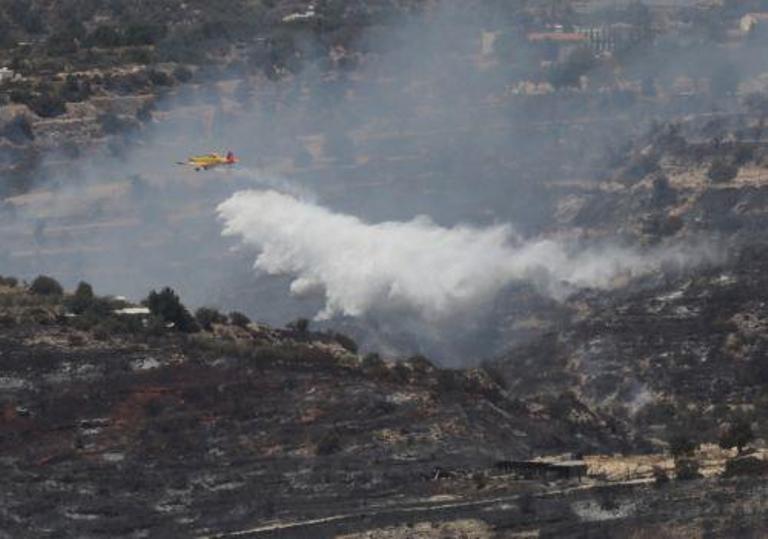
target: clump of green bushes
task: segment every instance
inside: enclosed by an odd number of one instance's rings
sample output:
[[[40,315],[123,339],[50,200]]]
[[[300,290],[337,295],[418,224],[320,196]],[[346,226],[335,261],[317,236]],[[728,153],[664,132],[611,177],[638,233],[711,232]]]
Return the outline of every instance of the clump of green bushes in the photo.
[[[36,295],[47,296],[62,296],[64,292],[63,288],[59,282],[53,278],[45,275],[40,275],[34,279],[30,286],[30,292]]]
[[[178,330],[185,333],[193,333],[199,331],[200,328],[195,319],[181,302],[179,297],[173,289],[166,287],[159,292],[152,290],[144,302],[142,303],[147,306],[152,314]]]

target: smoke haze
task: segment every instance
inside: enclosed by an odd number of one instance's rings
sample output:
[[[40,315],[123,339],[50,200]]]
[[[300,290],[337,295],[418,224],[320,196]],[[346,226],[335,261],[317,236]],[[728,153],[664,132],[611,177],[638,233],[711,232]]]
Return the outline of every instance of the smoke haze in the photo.
[[[729,50],[705,39],[685,48],[666,46],[639,50],[626,61],[626,73],[594,68],[588,88],[524,93],[520,85],[543,83],[539,56],[504,8],[483,13],[461,3],[438,3],[426,14],[385,21],[361,30],[352,68],[329,65],[327,45],[302,32],[304,69],[272,81],[245,68],[221,74],[221,81],[199,78],[159,100],[154,122],[131,134],[115,136],[108,148],[67,163],[68,175],[54,155],[39,194],[13,201],[15,219],[1,230],[0,272],[27,278],[49,272],[71,287],[84,278],[100,291],[141,299],[150,289],[170,284],[192,308],[204,305],[241,310],[256,320],[276,324],[312,315],[324,320],[351,317],[368,328],[369,347],[455,354],[457,329],[481,336],[490,323],[482,317],[514,283],[528,283],[550,298],[561,299],[580,287],[610,288],[626,277],[646,274],[668,264],[687,265],[710,259],[711,249],[679,244],[647,249],[625,247],[638,238],[618,213],[642,215],[646,207],[611,204],[614,195],[634,203],[648,196],[649,187],[618,185],[609,175],[633,156],[623,150],[653,122],[697,114],[708,122],[713,111],[739,108],[733,94],[715,100],[704,94],[679,100],[673,85],[678,77],[706,78],[717,61],[729,60]],[[243,164],[236,170],[195,174],[172,164],[191,154],[233,149]],[[638,84],[646,77],[668,97],[627,99],[621,77]],[[745,76],[764,68],[765,54],[730,59]],[[256,274],[250,270],[254,255],[221,239],[221,218],[228,234],[259,251]],[[571,196],[578,219],[558,221],[558,205]],[[605,235],[599,244],[565,239],[581,233],[580,228]],[[482,53],[483,32],[496,32],[496,52]],[[510,293],[499,310],[514,307],[515,297]],[[403,344],[397,336],[405,330],[411,337]],[[601,182],[613,184],[603,192]]]

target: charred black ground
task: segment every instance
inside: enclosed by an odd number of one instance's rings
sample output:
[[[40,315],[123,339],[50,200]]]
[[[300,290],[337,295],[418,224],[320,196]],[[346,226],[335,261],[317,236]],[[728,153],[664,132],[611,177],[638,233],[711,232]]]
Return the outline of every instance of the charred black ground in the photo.
[[[0,536],[5,537],[461,537],[762,537],[766,529],[768,322],[766,315],[768,200],[766,2],[646,2],[199,1],[108,2],[35,0],[0,4],[0,101],[0,274],[20,277],[0,279]],[[544,294],[534,278],[514,283],[495,296],[482,314],[447,330],[368,316],[309,323],[323,301],[288,299],[288,279],[253,274],[254,254],[223,238],[214,208],[237,191],[256,187],[304,193],[328,209],[376,223],[427,215],[441,226],[512,224],[523,240],[555,237],[579,251],[606,244],[646,255],[661,247],[708,254],[694,263],[665,265],[640,275],[627,271],[601,290],[574,287],[557,298]],[[229,174],[185,174],[172,164],[192,153],[224,149],[235,149],[243,166]]]

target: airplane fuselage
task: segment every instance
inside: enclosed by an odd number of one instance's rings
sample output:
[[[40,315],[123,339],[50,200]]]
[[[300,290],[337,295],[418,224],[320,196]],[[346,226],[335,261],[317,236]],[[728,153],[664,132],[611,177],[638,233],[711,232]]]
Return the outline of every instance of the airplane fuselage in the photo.
[[[195,171],[203,171],[222,166],[231,166],[237,164],[238,160],[232,153],[225,156],[214,153],[209,155],[194,156],[189,158],[186,164],[187,164],[193,167]]]

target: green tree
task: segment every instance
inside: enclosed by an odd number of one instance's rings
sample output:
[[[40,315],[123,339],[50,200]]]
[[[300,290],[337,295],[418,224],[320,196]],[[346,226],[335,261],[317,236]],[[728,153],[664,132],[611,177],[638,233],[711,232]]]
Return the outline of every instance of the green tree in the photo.
[[[85,282],[80,282],[74,294],[67,302],[67,307],[73,314],[82,314],[89,310],[93,304],[95,296],[92,286]]]
[[[198,331],[199,327],[187,309],[181,302],[179,297],[172,288],[166,287],[159,292],[152,290],[144,302],[149,309],[151,313],[169,324],[173,324],[175,328],[180,331],[190,333]]]
[[[239,327],[246,328],[250,325],[251,321],[249,317],[242,313],[237,311],[234,311],[229,314],[230,323],[234,325]]]
[[[66,113],[67,110],[65,101],[58,96],[49,92],[45,92],[29,101],[27,104],[32,111],[39,116],[45,118],[50,118],[59,116]]]
[[[669,449],[672,456],[676,459],[692,455],[698,446],[689,434],[683,433],[677,433],[669,440]]]
[[[224,315],[214,308],[202,307],[195,312],[195,318],[202,328],[207,331],[211,331],[213,328],[213,324],[222,324],[226,323],[227,319]]]
[[[48,276],[41,275],[35,278],[30,287],[30,291],[34,294],[46,296],[59,296],[63,295],[63,288],[58,281]]]

